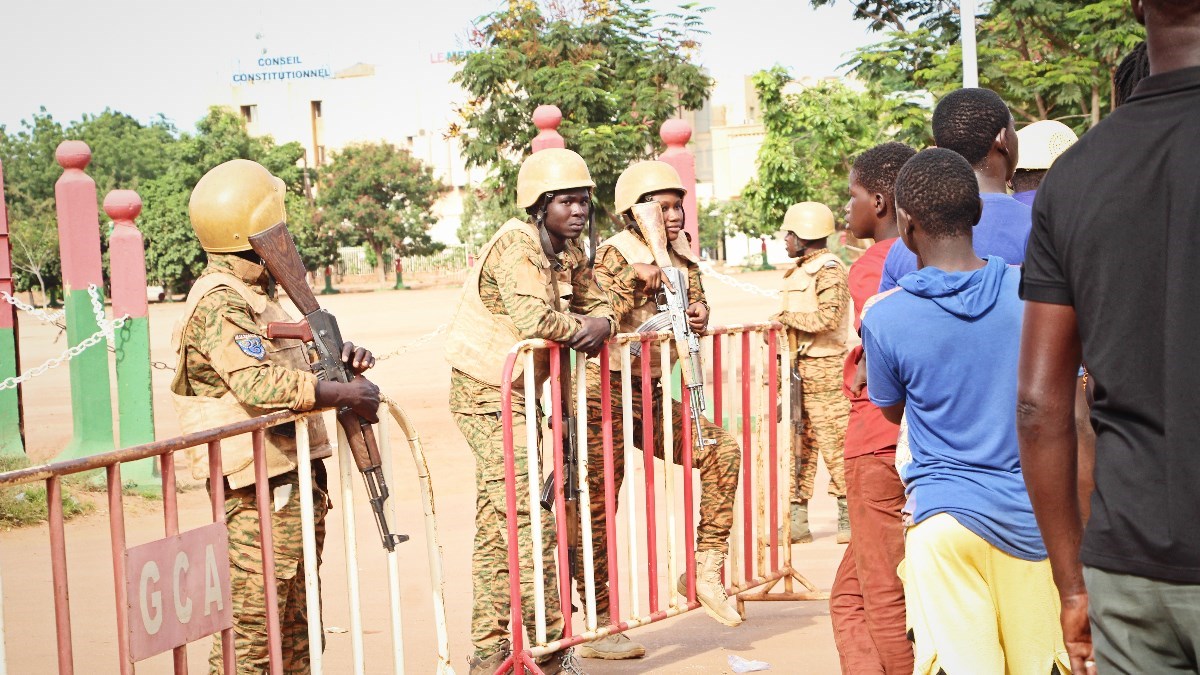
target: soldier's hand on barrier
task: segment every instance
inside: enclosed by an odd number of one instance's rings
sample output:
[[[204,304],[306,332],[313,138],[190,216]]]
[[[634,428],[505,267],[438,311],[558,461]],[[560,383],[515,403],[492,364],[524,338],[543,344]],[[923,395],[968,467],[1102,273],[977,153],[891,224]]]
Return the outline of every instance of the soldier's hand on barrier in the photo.
[[[695,302],[688,306],[687,311],[688,323],[692,330],[697,333],[701,333],[706,330],[709,318],[709,308],[703,302]]]
[[[371,424],[378,423],[378,408],[380,404],[380,392],[378,387],[361,375],[357,375],[354,379],[347,383],[324,381],[317,381],[315,408],[338,407],[349,407]]]
[[[575,315],[582,325],[567,344],[570,348],[582,352],[588,356],[594,356],[599,353],[604,343],[610,336],[610,325],[608,320],[604,318]]]
[[[637,277],[644,289],[648,294],[655,293],[665,286],[673,291],[675,290],[657,265],[645,263],[634,263],[632,266]]]
[[[369,350],[361,347],[356,347],[352,342],[344,342],[341,358],[343,362],[349,365],[357,373],[361,373],[372,368],[375,364],[375,358]]]

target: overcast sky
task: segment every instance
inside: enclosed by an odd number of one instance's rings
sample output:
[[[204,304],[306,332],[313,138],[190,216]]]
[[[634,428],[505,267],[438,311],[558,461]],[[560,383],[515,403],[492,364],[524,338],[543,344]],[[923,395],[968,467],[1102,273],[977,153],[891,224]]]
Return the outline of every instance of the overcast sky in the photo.
[[[12,2],[0,24],[0,124],[12,130],[43,105],[61,122],[110,107],[146,121],[160,112],[184,129],[191,129],[209,105],[227,100],[231,75],[243,64],[252,62],[265,47],[272,54],[305,54],[306,64],[316,61],[338,69],[360,61],[428,75],[431,54],[464,48],[466,31],[473,19],[502,5],[499,0],[363,0],[266,2],[262,0],[209,0],[203,3],[174,0],[60,0],[56,2]],[[862,22],[852,22],[848,0],[833,8],[812,10],[807,0],[711,0],[700,61],[718,80],[723,91],[740,88],[743,76],[777,63],[790,68],[796,77],[834,75],[851,50],[874,39]],[[677,2],[653,0],[655,7],[670,8]]]

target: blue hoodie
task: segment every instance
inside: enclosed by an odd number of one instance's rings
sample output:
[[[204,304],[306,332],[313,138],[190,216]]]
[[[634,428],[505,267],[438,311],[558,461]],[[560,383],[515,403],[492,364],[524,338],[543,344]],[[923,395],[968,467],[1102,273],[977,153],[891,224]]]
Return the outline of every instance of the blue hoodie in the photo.
[[[903,474],[916,523],[938,513],[948,513],[968,529],[1006,553],[1027,560],[1044,560],[1046,553],[1026,491],[1019,462],[1015,422],[1018,357],[1023,305],[1017,294],[1019,268],[1007,267],[1000,257],[989,257],[984,268],[970,272],[947,272],[929,266],[900,278],[900,290],[882,299],[864,314],[862,331],[872,402],[882,407],[905,403],[913,461]]]

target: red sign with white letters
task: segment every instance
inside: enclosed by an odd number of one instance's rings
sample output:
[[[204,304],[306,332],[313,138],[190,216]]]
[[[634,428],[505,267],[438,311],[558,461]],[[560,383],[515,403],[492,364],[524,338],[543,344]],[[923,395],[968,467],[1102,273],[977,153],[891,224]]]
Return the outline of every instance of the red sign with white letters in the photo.
[[[225,523],[214,523],[181,534],[127,549],[125,553],[129,625],[130,659],[138,661],[169,650],[232,626],[232,614],[227,529]]]

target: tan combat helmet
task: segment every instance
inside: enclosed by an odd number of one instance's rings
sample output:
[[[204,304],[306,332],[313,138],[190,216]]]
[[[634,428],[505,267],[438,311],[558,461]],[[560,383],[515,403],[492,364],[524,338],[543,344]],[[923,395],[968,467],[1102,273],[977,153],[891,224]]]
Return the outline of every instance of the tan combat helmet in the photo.
[[[534,206],[544,193],[580,188],[594,188],[595,186],[586,163],[581,156],[573,151],[559,148],[551,148],[536,152],[525,159],[520,168],[517,180],[517,206],[525,210]]]
[[[1063,153],[1078,140],[1078,136],[1067,125],[1055,120],[1042,120],[1028,125],[1017,132],[1020,150],[1018,157],[1017,170],[1048,170],[1057,157]]]
[[[257,162],[243,159],[235,159],[214,167],[202,177],[193,190],[189,203],[190,220],[203,249],[215,253],[239,252],[252,249],[248,238],[286,220],[284,201],[285,183]]]
[[[826,205],[816,202],[802,202],[789,207],[785,215],[779,237],[785,237],[787,232],[793,232],[799,239],[808,241],[825,239],[835,231],[835,222],[833,213]]]
[[[615,208],[617,213],[624,213],[637,203],[640,198],[647,194],[667,190],[676,190],[683,194],[687,192],[676,170],[665,162],[655,160],[634,163],[621,174],[616,183],[615,192]]]

